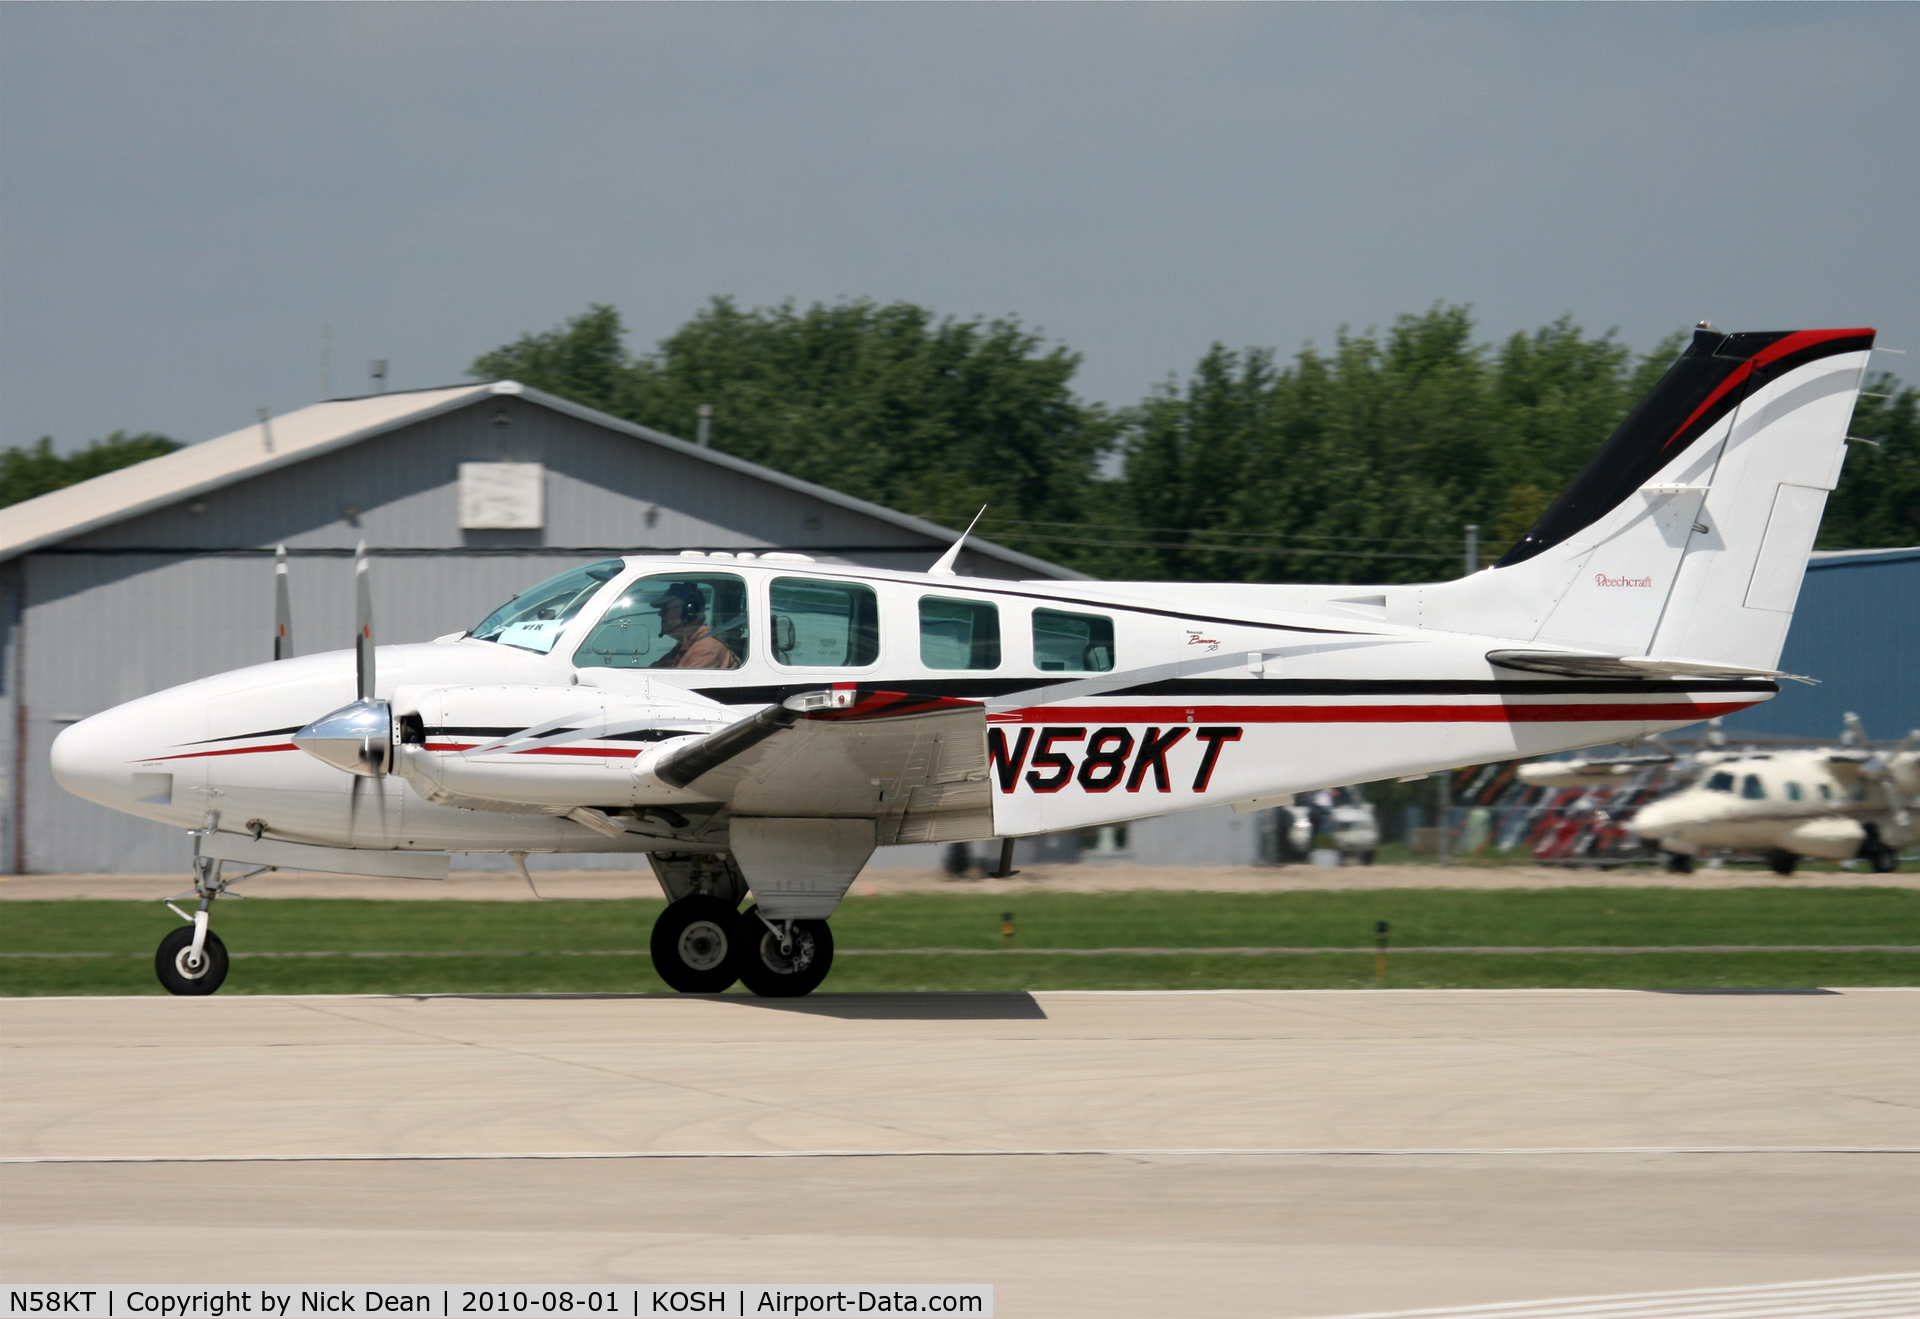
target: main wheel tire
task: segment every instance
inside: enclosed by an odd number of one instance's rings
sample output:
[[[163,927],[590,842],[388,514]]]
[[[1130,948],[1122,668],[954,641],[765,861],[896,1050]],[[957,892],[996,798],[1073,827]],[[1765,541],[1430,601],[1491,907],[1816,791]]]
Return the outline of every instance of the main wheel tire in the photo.
[[[737,978],[731,954],[732,932],[738,915],[734,908],[719,898],[706,894],[693,894],[669,904],[655,921],[650,940],[650,954],[657,973],[674,990],[684,993],[720,993],[732,986]]]
[[[209,996],[220,988],[228,972],[229,956],[220,938],[209,929],[204,942],[199,967],[188,965],[194,934],[192,927],[182,926],[171,931],[160,941],[155,958],[155,969],[159,981],[169,993],[182,996]]]
[[[739,915],[733,928],[733,968],[740,982],[756,995],[764,997],[800,997],[820,986],[831,968],[834,947],[828,923],[818,920],[796,920],[791,923],[792,948],[783,954],[779,939],[758,916],[757,908],[750,907]]]
[[[1862,849],[1873,873],[1894,873],[1898,867],[1898,853],[1892,846],[1882,841],[1874,840],[1869,849]]]
[[[1799,859],[1798,855],[1785,849],[1773,849],[1767,853],[1766,859],[1773,871],[1783,877],[1794,873]]]
[[[1687,854],[1671,852],[1665,855],[1665,868],[1669,873],[1684,874],[1689,874],[1693,872],[1695,867],[1695,858]]]

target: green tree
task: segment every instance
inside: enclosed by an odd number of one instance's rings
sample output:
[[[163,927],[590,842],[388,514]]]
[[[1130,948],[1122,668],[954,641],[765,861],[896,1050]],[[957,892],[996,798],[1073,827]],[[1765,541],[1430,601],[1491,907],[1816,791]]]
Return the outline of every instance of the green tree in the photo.
[[[0,506],[9,506],[181,448],[180,443],[152,432],[129,436],[123,431],[117,431],[66,456],[54,452],[52,437],[43,437],[31,446],[13,446],[0,453]]]
[[[1871,548],[1920,545],[1920,391],[1900,385],[1892,375],[1880,373],[1870,377],[1854,411],[1848,434],[1878,444],[1850,443],[1838,486],[1829,499],[1816,547],[1823,549]]]
[[[1082,403],[1069,388],[1080,358],[1007,319],[945,320],[914,304],[861,301],[745,310],[719,297],[648,355],[626,354],[618,312],[600,304],[552,331],[531,335],[477,359],[470,372],[485,379],[505,376],[683,437],[695,434],[698,407],[712,405],[712,444],[718,449],[857,496],[947,522],[964,524],[983,503],[1003,517],[1072,522],[1084,517],[1098,462],[1116,438],[1117,424],[1102,409]]]
[[[1100,555],[1101,570],[1131,575],[1274,581],[1410,581],[1457,575],[1465,523],[1482,526],[1486,562],[1525,530],[1672,358],[1672,342],[1640,362],[1610,335],[1589,338],[1567,318],[1493,349],[1474,343],[1470,310],[1438,305],[1423,315],[1401,317],[1385,336],[1340,334],[1330,353],[1307,347],[1283,368],[1270,350],[1212,347],[1185,382],[1171,382],[1125,416],[1125,475],[1105,533],[1114,544]]]

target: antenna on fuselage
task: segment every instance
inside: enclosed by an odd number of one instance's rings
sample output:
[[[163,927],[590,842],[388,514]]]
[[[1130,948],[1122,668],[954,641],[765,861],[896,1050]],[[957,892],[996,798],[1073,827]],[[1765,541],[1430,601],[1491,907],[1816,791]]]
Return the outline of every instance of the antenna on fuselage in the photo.
[[[276,661],[292,658],[293,654],[290,627],[291,622],[288,555],[285,545],[281,544],[276,548],[275,567],[275,635],[272,658]]]
[[[959,555],[968,537],[986,510],[987,505],[983,505],[965,530],[953,544],[928,571],[930,575],[957,575],[956,563]]]

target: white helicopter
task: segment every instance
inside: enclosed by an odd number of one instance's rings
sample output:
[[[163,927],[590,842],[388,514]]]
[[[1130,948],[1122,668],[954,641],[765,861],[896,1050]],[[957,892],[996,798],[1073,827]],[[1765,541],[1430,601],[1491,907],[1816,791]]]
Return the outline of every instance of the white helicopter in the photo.
[[[1000,838],[1005,872],[1013,838],[1222,803],[1253,810],[1318,788],[1638,738],[1751,706],[1776,693],[1777,661],[1871,347],[1871,329],[1724,334],[1703,322],[1681,356],[1529,533],[1492,568],[1454,582],[1373,587],[1236,584],[1001,582],[955,576],[957,544],[926,574],[818,564],[797,555],[636,555],[575,568],[519,594],[467,633],[375,650],[365,557],[357,563],[359,632],[354,649],[245,668],[144,697],[70,726],[52,746],[53,773],[70,792],[193,833],[196,912],[160,943],[155,970],[172,993],[213,993],[229,965],[208,913],[230,884],[275,867],[414,877],[445,876],[451,851],[536,852],[645,853],[669,901],[651,935],[655,968],[678,991],[803,995],[822,983],[833,958],[828,918],[877,845]]]

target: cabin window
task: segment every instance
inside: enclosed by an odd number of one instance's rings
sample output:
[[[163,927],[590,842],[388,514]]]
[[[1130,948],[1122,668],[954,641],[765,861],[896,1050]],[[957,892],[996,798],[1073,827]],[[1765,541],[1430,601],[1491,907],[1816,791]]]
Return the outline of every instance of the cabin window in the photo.
[[[1788,781],[1785,786],[1787,798],[1792,801],[1801,801],[1804,797],[1802,785],[1796,781]]]
[[[1741,792],[1743,798],[1754,800],[1764,800],[1766,796],[1764,785],[1758,775],[1749,773],[1744,776]]]
[[[794,667],[864,667],[876,662],[879,650],[877,597],[870,587],[854,583],[797,578],[776,578],[770,586],[771,644],[774,658],[781,664]]]
[[[1829,783],[1822,782],[1817,785],[1818,794],[1821,800],[1826,801],[1832,800],[1832,793]]]
[[[927,668],[943,670],[994,670],[1000,666],[1001,646],[997,606],[987,602],[925,596],[919,600],[920,649],[922,662]]]
[[[604,584],[620,574],[626,566],[622,560],[613,559],[579,568],[554,576],[523,592],[493,612],[472,630],[470,637],[548,654],[564,629]]]
[[[1710,777],[1706,785],[1707,790],[1721,792],[1734,792],[1735,782],[1734,776],[1730,773],[1722,771],[1714,774]]]
[[[1033,650],[1036,667],[1045,672],[1106,672],[1113,670],[1115,652],[1113,623],[1109,617],[1036,609],[1033,614]]]
[[[573,656],[576,667],[680,669],[738,669],[748,656],[749,627],[744,580],[731,574],[677,573],[644,577],[631,582],[605,613]]]

